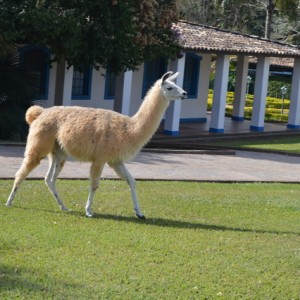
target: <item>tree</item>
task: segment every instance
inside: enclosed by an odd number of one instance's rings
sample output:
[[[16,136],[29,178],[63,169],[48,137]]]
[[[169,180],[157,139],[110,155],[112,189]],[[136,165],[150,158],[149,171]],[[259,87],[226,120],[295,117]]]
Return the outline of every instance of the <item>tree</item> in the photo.
[[[0,138],[11,138],[10,131],[18,133],[22,139],[26,136],[26,127],[24,127],[24,112],[36,97],[35,82],[19,63],[16,45],[33,44],[47,47],[51,49],[53,61],[62,62],[67,62],[69,66],[74,65],[76,69],[83,70],[91,66],[109,68],[112,72],[117,73],[126,69],[134,69],[147,59],[151,59],[161,56],[175,56],[178,52],[180,46],[172,29],[172,23],[177,22],[177,13],[174,0],[0,0],[0,132]]]
[[[179,46],[171,29],[172,23],[177,21],[177,15],[174,0],[110,0],[15,0],[0,0],[0,30],[3,34],[0,46],[10,44],[37,44],[49,47],[54,55],[54,61],[66,60],[69,65],[75,65],[79,70],[91,65],[107,67],[116,73],[125,69],[133,69],[146,59],[157,57],[163,54],[173,56],[177,53]]]
[[[177,4],[180,14],[181,18],[191,21],[198,22],[196,23],[211,25],[215,25],[216,21],[218,18],[217,14],[218,12],[216,8],[215,1],[207,0],[177,0]]]
[[[276,37],[279,37],[283,32],[287,34],[287,28],[290,27],[291,33],[295,37],[299,38],[299,27],[298,23],[300,0],[216,0],[212,1],[202,0],[177,0],[180,13],[183,17],[191,21],[215,26],[226,29],[238,31],[244,33],[248,33],[269,38],[273,38],[272,34],[276,32]]]
[[[273,19],[274,15],[276,8],[280,14],[287,16],[290,20],[294,20],[298,17],[297,10],[299,5],[299,1],[297,0],[266,0],[261,2],[264,4],[266,8],[266,12],[265,31],[265,38],[270,38],[272,33],[272,32]]]
[[[261,11],[257,11],[257,0],[216,0],[212,1],[206,0],[177,0],[179,12],[182,17],[188,20],[203,24],[214,26],[221,28],[237,31],[244,33],[249,33],[257,35],[263,35],[263,23],[264,17]]]

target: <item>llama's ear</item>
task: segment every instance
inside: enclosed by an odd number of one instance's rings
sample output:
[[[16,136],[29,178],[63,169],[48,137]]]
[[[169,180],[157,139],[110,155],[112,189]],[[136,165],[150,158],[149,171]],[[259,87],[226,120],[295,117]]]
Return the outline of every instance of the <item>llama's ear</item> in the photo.
[[[162,82],[163,82],[169,78],[170,78],[170,77],[173,73],[174,72],[170,71],[166,73],[162,76]]]
[[[169,80],[174,82],[178,76],[179,74],[179,72],[176,72],[176,73],[169,77],[168,80]]]

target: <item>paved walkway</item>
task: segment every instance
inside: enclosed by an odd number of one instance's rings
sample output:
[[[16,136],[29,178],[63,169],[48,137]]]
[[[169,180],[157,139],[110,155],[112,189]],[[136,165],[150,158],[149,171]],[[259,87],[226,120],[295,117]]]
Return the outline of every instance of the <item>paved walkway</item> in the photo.
[[[205,181],[246,182],[300,182],[300,157],[296,157],[284,155],[254,152],[238,151],[221,155],[211,154],[169,153],[164,153],[142,152],[131,162],[127,164],[128,168],[133,176],[137,179],[182,180]],[[0,178],[13,178],[21,164],[24,151],[24,147],[18,146],[0,146]],[[69,160],[66,164],[59,178],[88,178],[89,174],[89,164]],[[43,178],[47,172],[48,164],[47,159],[43,159],[41,163],[29,176],[31,178]],[[117,178],[113,171],[107,165],[103,172],[103,178]]]

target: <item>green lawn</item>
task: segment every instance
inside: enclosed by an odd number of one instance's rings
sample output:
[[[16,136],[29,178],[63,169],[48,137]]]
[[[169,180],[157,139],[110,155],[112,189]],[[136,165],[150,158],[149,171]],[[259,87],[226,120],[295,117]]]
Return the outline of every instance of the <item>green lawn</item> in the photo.
[[[88,181],[77,181],[59,180],[58,187],[66,204],[73,212],[61,212],[45,187],[43,181],[28,180],[24,182],[11,209],[4,205],[12,185],[12,180],[1,180],[0,185],[1,192],[0,271],[0,299],[300,299],[300,184],[230,184],[183,182],[138,181],[138,190],[142,207],[147,217],[145,221],[137,219],[134,215],[131,206],[130,193],[126,184],[121,181],[102,181],[94,205],[95,217],[91,219],[84,216],[84,207],[88,189]]]
[[[256,149],[267,150],[271,150],[287,152],[291,153],[300,154],[300,136],[295,135],[280,136],[252,138],[244,139],[242,138],[218,140],[205,143],[207,144],[217,146],[234,148]]]

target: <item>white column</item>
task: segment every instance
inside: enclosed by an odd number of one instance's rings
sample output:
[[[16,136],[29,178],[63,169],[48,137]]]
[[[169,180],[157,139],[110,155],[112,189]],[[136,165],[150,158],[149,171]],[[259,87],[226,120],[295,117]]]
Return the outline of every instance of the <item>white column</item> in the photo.
[[[173,100],[175,101],[171,101],[170,105],[167,110],[165,115],[164,132],[165,134],[172,135],[179,135],[180,116],[181,108],[181,100]],[[183,86],[184,71],[185,65],[185,53],[182,58],[177,60],[170,64],[170,69],[175,72],[177,71],[179,72],[179,76],[177,77],[176,84],[181,87]]]
[[[121,113],[129,116],[130,112],[130,107],[132,95],[132,85],[133,75],[133,71],[129,70],[131,71],[126,71],[124,74],[124,80],[123,93],[122,100]]]
[[[288,123],[287,127],[293,129],[299,129],[300,127],[300,58],[295,58],[294,60],[294,64],[292,80],[292,85],[291,90],[289,115],[288,119]]]
[[[104,103],[106,102],[111,103],[111,101],[106,101],[103,103],[101,100],[105,98],[105,94],[104,96],[105,90],[105,70],[101,69],[99,65],[99,69],[93,68],[92,71],[92,77],[90,97],[90,100],[88,101],[90,106],[96,108],[103,108]]]
[[[63,94],[62,105],[65,106],[70,106],[72,105],[71,101],[72,95],[72,90],[73,74],[73,70],[74,70],[73,66],[69,68],[68,69],[66,64],[66,66],[64,78]]]
[[[200,108],[199,106],[200,114],[200,121],[202,122],[206,122],[207,120],[207,102],[209,85],[211,69],[211,54],[201,54],[202,58],[201,62],[200,63],[199,86],[198,93],[198,98],[200,102]]]
[[[270,57],[258,57],[256,71],[255,85],[254,92],[254,98],[252,115],[252,119],[250,129],[254,131],[264,131],[264,122],[266,103],[267,92],[269,75]]]
[[[236,77],[235,86],[235,91],[234,96],[233,107],[232,120],[237,121],[243,121],[244,119],[244,112],[246,96],[247,81],[248,69],[249,57],[247,56],[243,56],[239,55],[237,61]]]
[[[56,87],[55,85],[56,81],[57,69],[57,63],[55,62],[53,62],[51,67],[49,71],[49,85],[48,94],[48,98],[45,103],[45,107],[51,107],[55,105],[54,103],[55,97],[55,91]],[[51,56],[51,60],[53,57],[54,56]]]
[[[212,107],[212,111],[209,132],[224,132],[225,114],[226,99],[228,83],[229,70],[230,56],[226,55],[217,55],[216,68],[214,87],[214,93]]]

